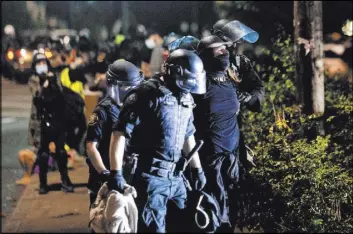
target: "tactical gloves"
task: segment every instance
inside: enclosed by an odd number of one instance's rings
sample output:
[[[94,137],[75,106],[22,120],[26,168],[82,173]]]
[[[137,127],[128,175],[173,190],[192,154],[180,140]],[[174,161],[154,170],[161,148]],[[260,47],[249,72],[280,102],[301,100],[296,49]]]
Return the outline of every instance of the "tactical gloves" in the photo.
[[[192,177],[193,181],[192,182],[193,190],[200,191],[203,189],[206,184],[206,178],[202,168],[192,168],[191,173],[192,173]]]
[[[108,181],[110,177],[110,172],[109,170],[106,170],[102,171],[99,175],[100,178],[99,178],[103,183]]]
[[[246,104],[251,100],[252,96],[252,95],[247,92],[243,92],[238,95],[238,99],[241,104]]]
[[[119,192],[123,193],[126,183],[126,182],[123,176],[122,171],[123,170],[112,170],[111,169],[110,174],[108,181],[108,189],[111,190],[115,190]]]

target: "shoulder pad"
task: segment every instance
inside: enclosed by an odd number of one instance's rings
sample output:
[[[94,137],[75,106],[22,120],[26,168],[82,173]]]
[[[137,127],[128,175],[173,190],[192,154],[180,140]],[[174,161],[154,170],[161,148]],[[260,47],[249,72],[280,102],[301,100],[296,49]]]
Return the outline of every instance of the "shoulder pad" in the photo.
[[[163,96],[169,95],[173,93],[170,90],[164,86],[160,80],[151,78],[152,79],[150,79],[145,83],[148,88],[149,86],[149,88],[154,90],[158,90],[160,95]]]

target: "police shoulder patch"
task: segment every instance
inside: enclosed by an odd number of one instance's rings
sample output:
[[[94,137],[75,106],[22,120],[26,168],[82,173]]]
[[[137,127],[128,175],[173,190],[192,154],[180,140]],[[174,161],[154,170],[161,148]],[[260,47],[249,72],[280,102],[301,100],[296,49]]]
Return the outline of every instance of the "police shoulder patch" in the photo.
[[[98,121],[98,115],[96,113],[92,113],[90,117],[89,118],[88,124],[91,125],[95,125]]]
[[[136,93],[133,93],[127,97],[124,103],[124,104],[128,104],[130,105],[136,102],[137,101],[137,97]]]

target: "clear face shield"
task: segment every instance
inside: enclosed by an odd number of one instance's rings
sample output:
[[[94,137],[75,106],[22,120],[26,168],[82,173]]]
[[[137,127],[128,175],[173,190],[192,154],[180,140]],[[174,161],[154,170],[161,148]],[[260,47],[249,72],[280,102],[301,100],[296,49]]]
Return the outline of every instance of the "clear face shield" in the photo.
[[[186,69],[184,69],[183,74],[183,76],[179,77],[176,81],[177,86],[181,89],[188,92],[196,94],[202,94],[206,93],[206,73],[203,69],[201,72],[195,73],[190,72]]]
[[[178,49],[186,49],[192,51],[196,51],[199,43],[199,40],[196,38],[192,36],[184,36],[184,37],[177,39],[174,41],[168,44],[168,50],[170,53]]]
[[[250,43],[254,43],[258,40],[259,36],[257,32],[238,21],[236,20],[228,23],[221,28],[214,31],[214,34],[221,38],[225,41],[230,41],[234,43],[237,42],[241,41],[245,41]]]
[[[118,85],[120,84],[112,86],[110,88],[109,96],[113,98],[119,105],[122,105],[124,100],[126,96],[132,89],[136,88],[136,86],[126,85]]]

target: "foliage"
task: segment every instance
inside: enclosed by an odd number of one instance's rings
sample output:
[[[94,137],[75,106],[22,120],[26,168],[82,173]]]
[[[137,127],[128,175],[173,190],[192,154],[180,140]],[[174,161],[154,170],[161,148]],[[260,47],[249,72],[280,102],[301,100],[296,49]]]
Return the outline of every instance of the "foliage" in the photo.
[[[251,229],[261,228],[265,231],[288,232],[353,232],[353,206],[352,202],[353,178],[352,162],[353,140],[352,132],[353,126],[353,105],[352,84],[340,79],[325,81],[325,113],[320,116],[301,114],[301,106],[297,105],[295,99],[295,87],[294,83],[295,59],[291,37],[280,35],[270,50],[265,51],[267,63],[255,66],[265,82],[266,95],[262,113],[245,112],[243,130],[247,144],[253,148],[256,156],[255,167],[250,170],[248,178],[239,184],[247,195],[248,203],[245,218],[238,222],[240,226],[244,225]],[[326,135],[322,136],[318,135],[316,129],[320,124],[324,126]]]

